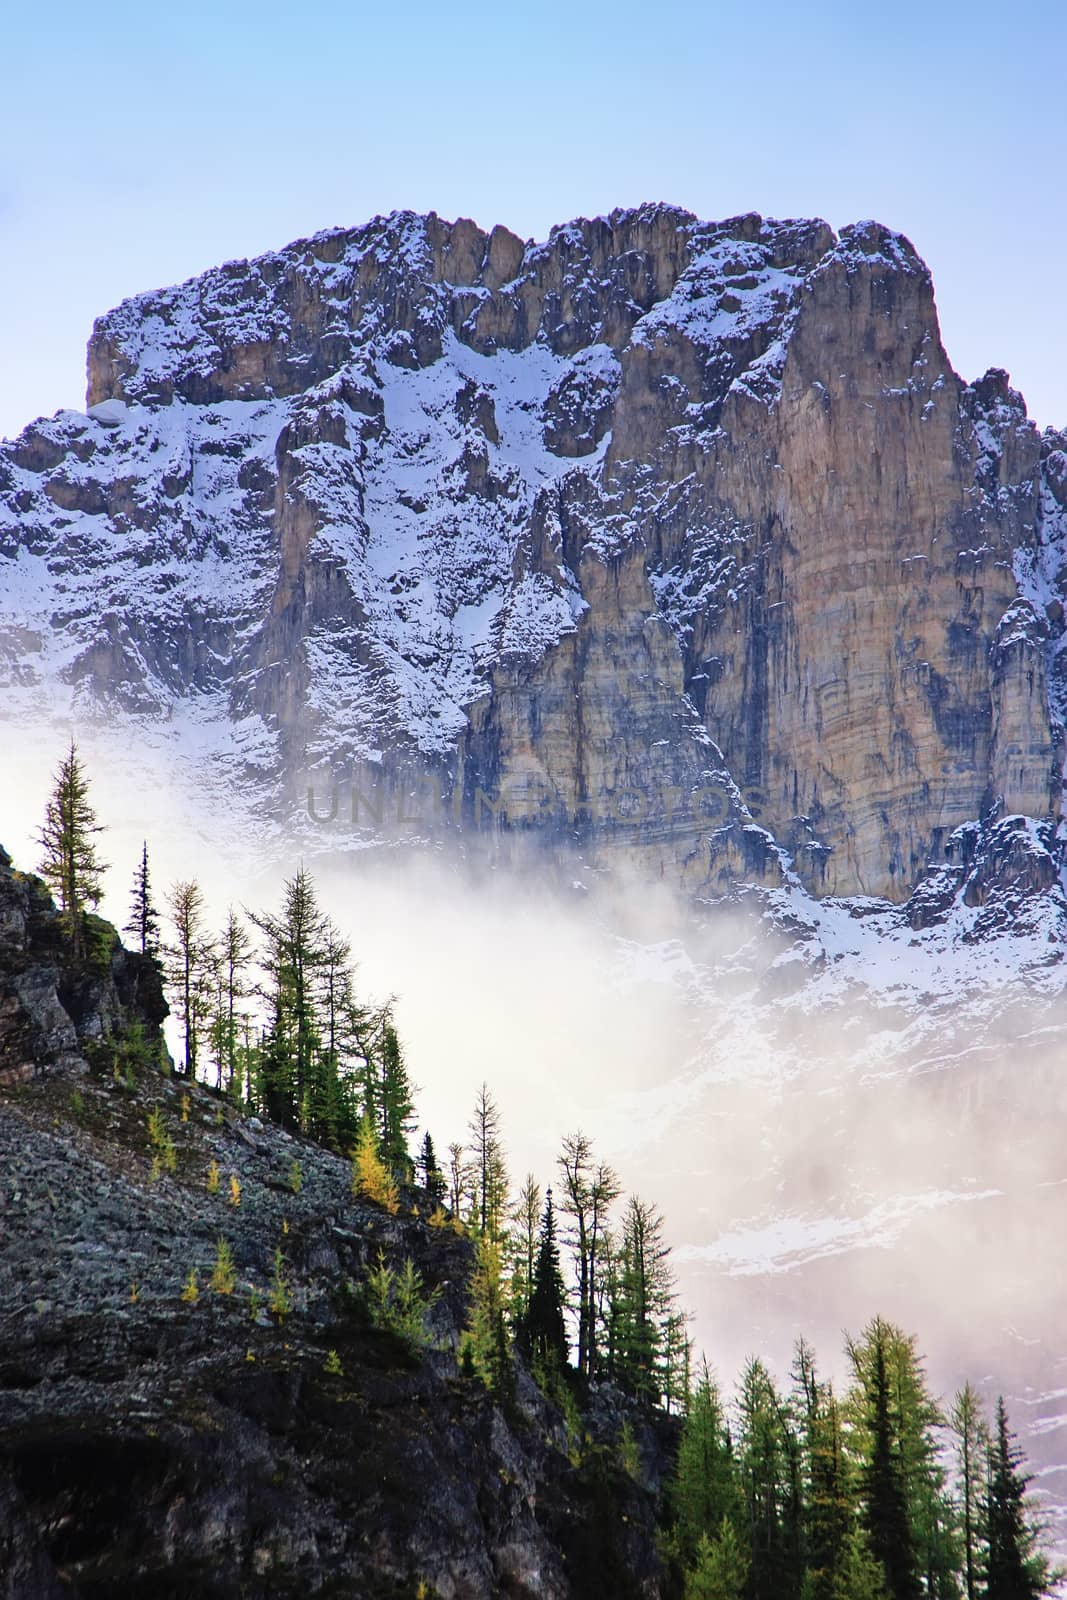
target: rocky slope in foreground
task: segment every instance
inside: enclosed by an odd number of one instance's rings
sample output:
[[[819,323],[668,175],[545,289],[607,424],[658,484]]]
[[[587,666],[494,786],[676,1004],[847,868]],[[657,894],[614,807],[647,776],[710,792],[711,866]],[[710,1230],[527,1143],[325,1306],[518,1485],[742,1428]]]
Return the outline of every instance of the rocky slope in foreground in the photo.
[[[429,1226],[405,1209],[426,1199],[412,1191],[398,1217],[351,1198],[348,1163],[273,1128],[240,1118],[214,1096],[133,1060],[130,1026],[148,1038],[158,1019],[158,983],[135,999],[98,973],[96,1002],[71,1015],[60,1000],[70,992],[47,901],[36,881],[15,876],[0,859],[0,1597],[10,1600],[261,1600],[322,1595],[396,1600],[519,1597],[659,1596],[655,1522],[668,1441],[630,1413],[644,1458],[640,1484],[622,1469],[617,1447],[623,1415],[607,1393],[594,1405],[582,1467],[570,1464],[563,1421],[520,1369],[517,1404],[502,1412],[477,1380],[460,1377],[454,1351],[465,1316],[470,1243]],[[360,1292],[380,1250],[394,1264],[409,1256],[438,1299],[429,1317],[433,1348],[418,1354],[370,1321]],[[176,1171],[153,1179],[147,1117],[158,1110],[176,1151]],[[207,1289],[220,1235],[231,1243],[238,1283],[230,1296]],[[293,1310],[282,1321],[267,1310],[279,1248]],[[204,1292],[194,1305],[180,1299],[192,1268]],[[219,1194],[206,1191],[212,1160],[223,1173]],[[240,1182],[240,1206],[229,1204],[230,1175]],[[301,1161],[303,1185],[293,1193],[292,1161]],[[324,1370],[336,1350],[342,1371]]]
[[[0,449],[0,676],[9,717],[132,718],[139,737],[170,739],[215,771],[222,753],[245,794],[292,808],[314,775],[320,800],[350,816],[352,787],[397,794],[423,784],[422,825],[524,835],[601,865],[624,861],[702,895],[794,871],[810,892],[907,899],[932,862],[962,876],[988,822],[1014,815],[1045,826],[1039,888],[1058,875],[1066,462],[1063,434],[1039,434],[1001,371],[964,384],[941,345],[930,274],[906,238],[870,222],[835,233],[821,221],[699,220],[677,208],[650,206],[555,229],[545,244],[407,212],[313,238],[124,304],[97,323],[89,350],[89,415],[61,414]]]

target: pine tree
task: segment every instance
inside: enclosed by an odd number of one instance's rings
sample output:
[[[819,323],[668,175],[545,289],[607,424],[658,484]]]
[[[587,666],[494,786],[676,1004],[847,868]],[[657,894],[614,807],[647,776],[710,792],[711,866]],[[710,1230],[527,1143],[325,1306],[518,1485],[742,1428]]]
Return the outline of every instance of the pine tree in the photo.
[[[448,1190],[450,1207],[453,1217],[457,1223],[469,1219],[465,1214],[469,1201],[473,1207],[472,1194],[472,1168],[463,1145],[457,1142],[449,1143]]]
[[[696,1387],[691,1396],[681,1434],[670,1497],[675,1523],[675,1538],[678,1551],[686,1566],[695,1560],[700,1539],[714,1539],[721,1530],[724,1518],[737,1519],[740,1509],[737,1477],[719,1392],[705,1358],[701,1365]]]
[[[541,1187],[532,1173],[528,1173],[510,1214],[510,1220],[513,1226],[509,1235],[510,1293],[510,1315],[514,1326],[521,1331],[527,1316],[537,1260],[539,1228],[542,1209]]]
[[[609,1164],[593,1162],[592,1141],[579,1130],[576,1134],[566,1137],[557,1163],[563,1182],[562,1213],[572,1220],[571,1241],[574,1253],[578,1295],[578,1372],[584,1376],[595,1376],[599,1366],[597,1341],[598,1325],[597,1308],[601,1293],[600,1278],[604,1237],[607,1232],[611,1207],[621,1191],[617,1176]]]
[[[379,1049],[381,1122],[380,1139],[382,1157],[399,1182],[410,1182],[413,1166],[408,1148],[408,1138],[414,1127],[414,1093],[396,1030],[390,1019],[384,1023]]]
[[[441,1205],[447,1194],[447,1183],[438,1165],[432,1137],[428,1131],[424,1135],[418,1164],[423,1186],[426,1191],[431,1207],[435,1208]]]
[[[284,886],[281,914],[259,913],[251,919],[266,941],[261,963],[266,976],[265,996],[270,1010],[263,1048],[262,1075],[268,1115],[290,1129],[312,1131],[323,1100],[321,1072],[322,1012],[318,981],[327,959],[330,930],[329,920],[320,909],[310,875],[302,867]]]
[[[657,1404],[663,1392],[663,1357],[667,1324],[674,1311],[674,1287],[662,1216],[652,1207],[635,1196],[629,1198],[623,1220],[619,1258],[617,1302],[614,1311],[615,1375],[618,1381],[636,1397]]]
[[[831,1386],[819,1386],[807,1424],[808,1487],[807,1491],[806,1550],[811,1600],[839,1600],[847,1568],[859,1559],[850,1542],[853,1531],[853,1519],[839,1407]]]
[[[76,958],[81,958],[85,952],[84,911],[99,904],[106,865],[98,857],[94,837],[103,830],[89,801],[88,780],[73,739],[69,751],[54,776],[54,788],[46,808],[45,820],[38,837],[43,850],[40,872],[59,898],[62,929]]]
[[[797,1475],[793,1470],[791,1430],[772,1378],[761,1361],[752,1358],[742,1373],[738,1401],[737,1462],[751,1566],[748,1589],[753,1600],[784,1600],[798,1592],[802,1576],[796,1547],[799,1516]]]
[[[499,1398],[508,1400],[513,1394],[514,1374],[507,1337],[505,1318],[505,1294],[499,1243],[487,1231],[478,1235],[476,1263],[470,1286],[470,1314],[464,1342],[469,1362],[488,1388]]]
[[[521,1338],[532,1359],[547,1372],[561,1371],[567,1362],[568,1346],[564,1317],[565,1295],[556,1236],[552,1191],[550,1187],[547,1192],[544,1211],[540,1227],[528,1309],[521,1325]]]
[[[171,918],[175,932],[175,944],[166,949],[166,972],[177,1018],[183,1030],[183,1069],[188,1078],[195,1080],[200,1040],[207,1022],[213,980],[214,948],[206,930],[202,894],[196,882],[191,880],[175,883],[168,897]]]
[[[145,840],[142,847],[142,856],[135,871],[131,895],[130,919],[123,929],[133,936],[141,953],[158,959],[160,952],[159,932],[160,920],[152,895],[147,844]]]
[[[356,1137],[362,1117],[369,1115],[377,1127],[377,1095],[367,1089],[372,1071],[370,1037],[374,1027],[369,1013],[355,998],[350,943],[331,922],[327,921],[319,979],[320,1026],[321,1038],[311,1093],[311,1127],[317,1138],[338,1149],[348,1148]]]
[[[469,1125],[471,1163],[476,1190],[477,1229],[498,1243],[502,1239],[508,1196],[508,1178],[505,1153],[500,1128],[500,1113],[484,1081],[479,1091]]]
[[[249,993],[246,983],[246,973],[251,961],[251,941],[245,925],[231,906],[217,947],[216,982],[216,1004],[212,1027],[216,1070],[216,1087],[236,1092],[240,1090],[239,1056],[240,1052],[239,1041],[244,1028],[245,1018],[241,1008]]]
[[[883,1564],[873,1556],[867,1534],[863,1526],[852,1526],[845,1543],[837,1586],[833,1591],[834,1600],[890,1600]]]
[[[728,1518],[724,1518],[714,1538],[705,1532],[700,1536],[693,1564],[685,1577],[684,1600],[740,1600],[748,1591],[750,1571],[750,1558],[735,1524]]]
[[[987,1468],[988,1480],[985,1511],[988,1544],[984,1566],[985,1600],[1036,1600],[1050,1592],[1050,1574],[1048,1562],[1038,1550],[1039,1531],[1027,1499],[1027,1490],[1032,1479],[1023,1471],[1023,1458],[1009,1425],[1004,1400],[1001,1396],[997,1402],[992,1441],[988,1447]]]
[[[883,1569],[890,1600],[918,1600],[920,1593],[915,1545],[904,1482],[901,1445],[901,1419],[892,1394],[889,1362],[892,1331],[880,1318],[869,1326],[862,1346],[849,1345],[849,1353],[861,1390],[862,1418],[867,1440],[860,1471],[862,1515],[872,1557]]]
[[[942,1435],[946,1423],[927,1387],[915,1340],[882,1319],[876,1318],[858,1341],[850,1341],[848,1351],[862,1391],[855,1440],[869,1466],[874,1443],[870,1417],[878,1350],[884,1366],[893,1468],[902,1491],[914,1574],[927,1595],[936,1600],[954,1600],[960,1555],[956,1515],[946,1488]],[[871,1548],[877,1558],[882,1554],[872,1529]],[[896,1579],[889,1573],[890,1588],[901,1579],[899,1571]]]
[[[381,1205],[388,1211],[395,1214],[399,1206],[399,1197],[396,1185],[391,1173],[381,1158],[376,1130],[368,1119],[363,1120],[352,1156],[352,1187],[353,1193]]]
[[[663,1379],[663,1404],[668,1415],[674,1412],[684,1411],[688,1401],[690,1385],[691,1342],[687,1332],[687,1315],[681,1311],[668,1313],[664,1326]]]
[[[980,1503],[984,1464],[989,1444],[988,1431],[979,1397],[968,1382],[955,1396],[950,1420],[956,1443],[956,1466],[959,1515],[963,1541],[965,1600],[977,1600],[979,1578],[981,1529]]]

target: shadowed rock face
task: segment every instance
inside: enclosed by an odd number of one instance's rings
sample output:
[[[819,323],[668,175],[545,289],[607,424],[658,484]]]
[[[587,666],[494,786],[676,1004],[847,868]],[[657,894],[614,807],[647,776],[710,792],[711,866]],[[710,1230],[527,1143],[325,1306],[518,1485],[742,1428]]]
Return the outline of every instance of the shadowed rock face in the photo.
[[[62,937],[59,915],[41,879],[15,871],[5,851],[0,846],[0,1086],[11,1086],[51,1071],[85,1071],[87,1050],[125,1037],[136,1024],[143,1049],[157,1057],[162,1044],[161,1025],[168,1012],[160,968],[152,959],[125,949],[110,926],[91,918],[90,955],[74,963]]]
[[[1062,435],[1039,435],[1002,372],[965,386],[941,346],[930,275],[907,240],[872,222],[834,233],[821,221],[703,223],[675,208],[652,206],[557,228],[544,244],[408,213],[325,234],[123,305],[97,323],[89,349],[89,418],[66,414],[31,428],[0,455],[0,611],[0,667],[14,696],[59,683],[91,701],[156,715],[190,696],[217,693],[234,719],[264,724],[283,786],[344,787],[356,770],[394,789],[428,778],[441,787],[441,818],[643,869],[695,893],[721,892],[740,879],[778,882],[789,861],[811,891],[906,898],[957,827],[1007,814],[1056,821],[1061,791],[1060,663],[1067,462]]]

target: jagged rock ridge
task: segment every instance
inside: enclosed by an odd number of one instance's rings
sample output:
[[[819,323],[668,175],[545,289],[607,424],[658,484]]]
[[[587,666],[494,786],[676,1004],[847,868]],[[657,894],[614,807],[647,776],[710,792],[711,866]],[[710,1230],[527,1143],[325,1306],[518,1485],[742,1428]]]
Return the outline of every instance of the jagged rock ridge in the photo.
[[[0,662],[10,706],[73,690],[77,702],[156,719],[189,702],[233,725],[247,758],[300,796],[311,773],[321,793],[376,774],[388,790],[424,777],[441,789],[441,820],[533,836],[600,862],[623,858],[697,893],[795,872],[812,892],[907,897],[933,864],[959,858],[960,829],[1017,814],[1056,827],[1062,784],[1062,575],[1067,476],[1064,436],[1038,433],[1000,371],[966,386],[942,349],[929,273],[907,240],[872,222],[845,229],[747,216],[712,225],[671,207],[651,206],[555,229],[545,244],[407,213],[328,233],[125,304],[97,322],[89,350],[89,417],[66,413],[33,426],[0,454]]]

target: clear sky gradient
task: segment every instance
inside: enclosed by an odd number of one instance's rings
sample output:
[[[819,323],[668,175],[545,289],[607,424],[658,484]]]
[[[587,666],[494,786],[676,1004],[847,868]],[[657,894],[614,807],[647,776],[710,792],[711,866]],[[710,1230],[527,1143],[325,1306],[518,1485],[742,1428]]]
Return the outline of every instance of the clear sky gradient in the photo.
[[[332,224],[354,225],[391,208],[431,209],[542,238],[553,223],[648,199],[670,200],[711,219],[753,210],[772,216],[821,215],[835,226],[872,216],[907,233],[933,269],[947,350],[966,379],[1004,365],[1040,423],[1067,426],[1067,319],[1064,314],[1064,262],[1067,257],[1067,10],[1062,1],[818,0],[810,4],[691,4],[684,0],[517,4],[477,0],[276,4],[269,0],[185,0],[179,5],[60,3],[6,8],[0,72],[0,434],[11,435],[36,415],[84,403],[84,348],[93,318],[129,294],[182,279],[225,259],[257,253]]]

